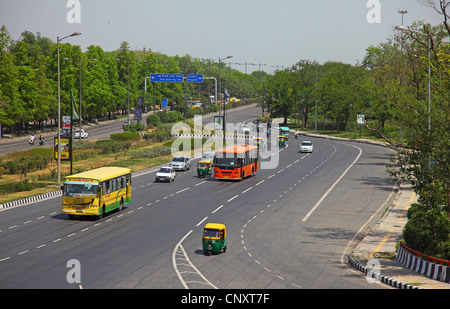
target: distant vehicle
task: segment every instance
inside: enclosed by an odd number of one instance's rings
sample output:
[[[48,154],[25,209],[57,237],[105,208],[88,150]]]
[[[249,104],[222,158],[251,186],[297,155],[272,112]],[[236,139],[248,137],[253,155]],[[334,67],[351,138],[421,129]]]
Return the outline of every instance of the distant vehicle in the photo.
[[[248,125],[244,124],[242,127],[242,132],[245,134],[249,135],[250,133],[250,129]]]
[[[189,158],[184,156],[177,156],[173,158],[169,165],[169,166],[174,168],[174,170],[184,170],[182,171],[190,170],[191,166],[191,162]]]
[[[79,129],[75,131],[74,138],[77,139],[84,139],[88,138],[88,132],[87,132],[83,129],[79,130]]]
[[[280,130],[280,135],[284,135],[286,139],[286,141],[288,140],[289,136],[289,129],[290,131],[289,127],[281,127],[279,128]]]
[[[311,152],[312,154],[313,150],[313,145],[311,141],[303,141],[300,146],[299,151],[300,152]]]
[[[128,126],[131,125],[131,121],[124,121],[122,127],[124,129],[126,129],[124,128]]]
[[[165,166],[167,167],[161,167],[160,169],[155,176],[155,181],[157,182],[161,181],[172,182],[175,180],[176,174],[174,169],[172,168],[174,167]]]

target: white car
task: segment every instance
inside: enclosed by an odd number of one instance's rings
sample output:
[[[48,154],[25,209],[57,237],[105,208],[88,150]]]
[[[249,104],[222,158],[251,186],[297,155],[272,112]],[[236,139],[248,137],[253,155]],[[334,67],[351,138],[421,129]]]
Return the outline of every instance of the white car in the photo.
[[[311,152],[312,154],[313,150],[313,145],[311,141],[303,141],[300,146],[299,151],[300,152]]]
[[[184,170],[182,171],[190,170],[191,166],[191,162],[189,158],[184,156],[177,156],[173,158],[169,165],[171,168],[172,166],[174,170]]]
[[[74,138],[76,139],[80,139],[80,137],[83,139],[88,138],[88,133],[83,129],[81,129],[81,133],[80,135],[80,131],[79,129],[75,131]]]
[[[160,169],[155,176],[155,181],[157,182],[161,181],[172,182],[175,180],[176,175],[175,170],[171,167],[161,167]]]
[[[250,133],[250,127],[246,124],[245,123],[242,127],[242,133],[246,134],[247,135],[251,134]]]

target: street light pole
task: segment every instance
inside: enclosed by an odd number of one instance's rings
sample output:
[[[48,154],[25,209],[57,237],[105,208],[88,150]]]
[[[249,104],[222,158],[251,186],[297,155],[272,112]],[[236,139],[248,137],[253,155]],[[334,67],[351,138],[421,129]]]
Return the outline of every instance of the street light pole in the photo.
[[[75,32],[70,35],[64,37],[60,39],[58,35],[57,38],[57,52],[58,74],[58,130],[57,134],[58,138],[58,147],[57,151],[58,155],[57,162],[57,185],[61,187],[61,131],[61,113],[60,94],[61,92],[60,87],[61,89],[60,82],[60,50],[59,43],[64,39],[69,37],[81,35],[81,33],[79,32]]]
[[[221,91],[221,61],[232,58],[234,56],[227,56],[226,58],[220,59],[219,57],[219,94],[220,98],[219,99],[220,103],[219,108],[219,119],[220,121],[221,107],[222,102]],[[223,121],[222,125],[223,129],[223,144],[225,144],[225,114],[223,117]]]

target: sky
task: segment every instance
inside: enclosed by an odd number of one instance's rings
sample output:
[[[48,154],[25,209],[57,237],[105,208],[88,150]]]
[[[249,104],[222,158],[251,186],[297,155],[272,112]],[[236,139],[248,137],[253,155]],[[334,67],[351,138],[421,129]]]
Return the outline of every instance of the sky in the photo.
[[[402,15],[397,11],[408,10],[403,19],[405,27],[419,20],[435,25],[442,23],[443,17],[431,8],[423,5],[423,0],[230,0],[224,1],[210,0],[0,0],[0,25],[5,25],[14,40],[20,39],[21,33],[27,30],[49,38],[56,42],[57,37],[64,37],[74,32],[82,32],[80,36],[68,38],[62,41],[81,46],[84,52],[89,45],[97,45],[106,51],[117,50],[125,40],[133,50],[147,49],[171,56],[190,54],[193,58],[219,60],[232,55],[226,62],[231,63],[234,69],[249,73],[260,69],[271,74],[278,68],[289,67],[304,59],[317,62],[338,61],[354,65],[362,61],[369,46],[376,46],[394,36],[394,27],[402,23]]]

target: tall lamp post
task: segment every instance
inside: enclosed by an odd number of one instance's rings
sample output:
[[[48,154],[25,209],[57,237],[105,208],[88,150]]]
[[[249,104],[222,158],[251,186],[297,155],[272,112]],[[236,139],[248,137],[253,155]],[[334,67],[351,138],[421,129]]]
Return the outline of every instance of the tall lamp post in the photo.
[[[61,113],[60,94],[61,90],[59,89],[61,88],[60,81],[60,50],[59,43],[66,38],[81,35],[81,33],[79,32],[75,32],[70,35],[61,38],[57,37],[57,50],[58,72],[58,130],[57,134],[58,138],[58,147],[57,151],[58,155],[57,164],[57,185],[61,187]]]
[[[222,99],[221,94],[221,65],[220,65],[223,60],[229,59],[233,57],[234,56],[228,56],[225,58],[219,58],[219,97],[220,95],[219,102],[220,100],[219,109],[219,118],[220,120],[221,110]],[[225,116],[224,114],[222,126],[223,128],[223,142],[225,145]]]

